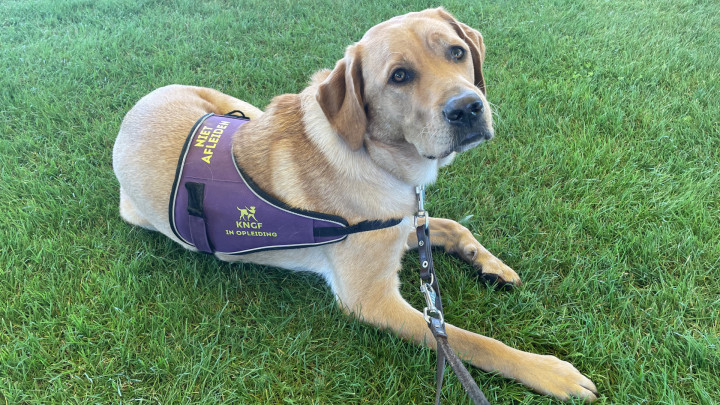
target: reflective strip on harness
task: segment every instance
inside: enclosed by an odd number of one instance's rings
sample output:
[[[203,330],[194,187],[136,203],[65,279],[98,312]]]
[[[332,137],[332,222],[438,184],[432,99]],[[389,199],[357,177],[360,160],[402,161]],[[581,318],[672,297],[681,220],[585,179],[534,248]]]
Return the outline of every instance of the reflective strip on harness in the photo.
[[[342,241],[351,233],[385,228],[398,224],[402,219],[382,221],[366,221],[350,226],[344,218],[327,214],[294,209],[268,195],[249,179],[236,164],[232,151],[232,139],[237,130],[249,120],[230,115],[217,115],[210,113],[198,120],[188,136],[179,160],[170,200],[169,211],[171,228],[179,239],[203,252],[209,253],[242,254],[273,249],[283,249],[315,246]]]

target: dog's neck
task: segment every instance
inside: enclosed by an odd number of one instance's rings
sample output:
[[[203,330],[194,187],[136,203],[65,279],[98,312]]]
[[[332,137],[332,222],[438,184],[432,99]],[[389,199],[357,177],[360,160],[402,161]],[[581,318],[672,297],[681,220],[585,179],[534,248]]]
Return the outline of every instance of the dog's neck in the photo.
[[[414,192],[415,182],[434,180],[438,166],[417,168],[422,175],[415,178],[407,175],[413,170],[402,170],[401,164],[386,166],[379,165],[375,162],[393,151],[372,146],[353,151],[342,138],[336,136],[315,98],[315,91],[310,87],[298,95],[285,95],[277,97],[267,106],[265,113],[245,125],[234,138],[233,149],[237,163],[264,190],[280,200],[299,208],[342,216],[352,223],[370,219],[383,220],[413,215],[417,209]]]
[[[382,142],[371,137],[366,137],[365,143],[365,147],[370,157],[374,163],[399,180],[409,185],[420,186],[428,185],[434,183],[443,160],[425,158],[420,155],[415,147],[405,142],[394,144]]]
[[[392,217],[413,215],[416,209],[414,190],[417,184],[427,184],[434,181],[437,173],[437,162],[429,161],[429,165],[414,165],[404,166],[405,161],[413,160],[411,154],[385,146],[367,139],[361,149],[353,151],[343,139],[337,135],[325,116],[315,97],[315,86],[311,86],[301,93],[303,119],[308,137],[324,154],[335,171],[345,178],[350,187],[347,191],[347,195],[359,194],[358,204],[368,205],[367,201],[375,201],[371,205],[376,207],[370,209],[378,214],[385,211],[381,216],[388,215],[392,211]]]

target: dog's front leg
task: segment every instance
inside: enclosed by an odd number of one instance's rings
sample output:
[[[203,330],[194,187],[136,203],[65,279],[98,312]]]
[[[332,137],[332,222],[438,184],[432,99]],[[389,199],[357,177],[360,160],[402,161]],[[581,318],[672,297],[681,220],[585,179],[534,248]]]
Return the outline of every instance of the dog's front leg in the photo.
[[[481,272],[481,276],[486,280],[493,283],[517,285],[521,283],[517,273],[492,254],[479,243],[467,228],[452,220],[441,218],[430,218],[429,224],[431,242],[433,246],[442,247],[448,252],[457,254],[464,260],[470,263]],[[414,230],[408,236],[408,247],[413,248],[418,248],[418,240]]]
[[[399,280],[400,258],[404,250],[405,240],[402,233],[407,227],[389,229],[351,236],[353,243],[337,249],[329,258],[333,268],[332,287],[340,304],[344,310],[361,319],[380,328],[391,330],[402,338],[436,349],[435,341],[428,328],[422,314],[403,299],[399,291]],[[495,372],[517,380],[539,392],[564,399],[574,396],[594,401],[596,389],[592,382],[576,370],[572,365],[553,356],[543,356],[514,349],[496,340],[449,325],[447,329],[450,344],[460,357],[477,367],[486,371]],[[388,238],[394,234],[396,238]]]

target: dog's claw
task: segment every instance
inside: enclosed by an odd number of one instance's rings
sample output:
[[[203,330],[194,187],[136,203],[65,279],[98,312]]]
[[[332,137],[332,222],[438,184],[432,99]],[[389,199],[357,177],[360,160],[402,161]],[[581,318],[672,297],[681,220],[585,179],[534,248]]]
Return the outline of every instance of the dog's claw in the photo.
[[[516,285],[515,283],[506,281],[501,278],[496,274],[487,273],[483,273],[481,269],[477,272],[477,276],[484,282],[489,285],[493,286],[496,290],[503,291],[510,291],[514,289]]]

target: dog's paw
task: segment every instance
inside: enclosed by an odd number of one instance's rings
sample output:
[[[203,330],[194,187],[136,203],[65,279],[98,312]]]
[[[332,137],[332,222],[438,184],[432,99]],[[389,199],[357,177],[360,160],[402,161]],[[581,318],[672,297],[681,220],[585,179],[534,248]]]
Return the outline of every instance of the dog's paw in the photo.
[[[490,264],[474,263],[474,265],[477,269],[477,276],[482,280],[498,289],[505,290],[509,290],[521,284],[520,278],[515,271],[498,259],[494,257],[487,261]]]
[[[477,275],[484,281],[494,286],[499,289],[510,289],[521,284],[520,276],[512,269],[485,249],[482,245],[475,241],[475,243],[466,243],[461,252],[462,258],[472,264],[477,270]]]
[[[573,365],[554,356],[532,354],[528,353],[533,356],[531,366],[518,370],[520,373],[518,380],[540,393],[552,396],[565,401],[574,398],[579,398],[591,403],[597,399],[598,392],[593,382],[578,371]]]

